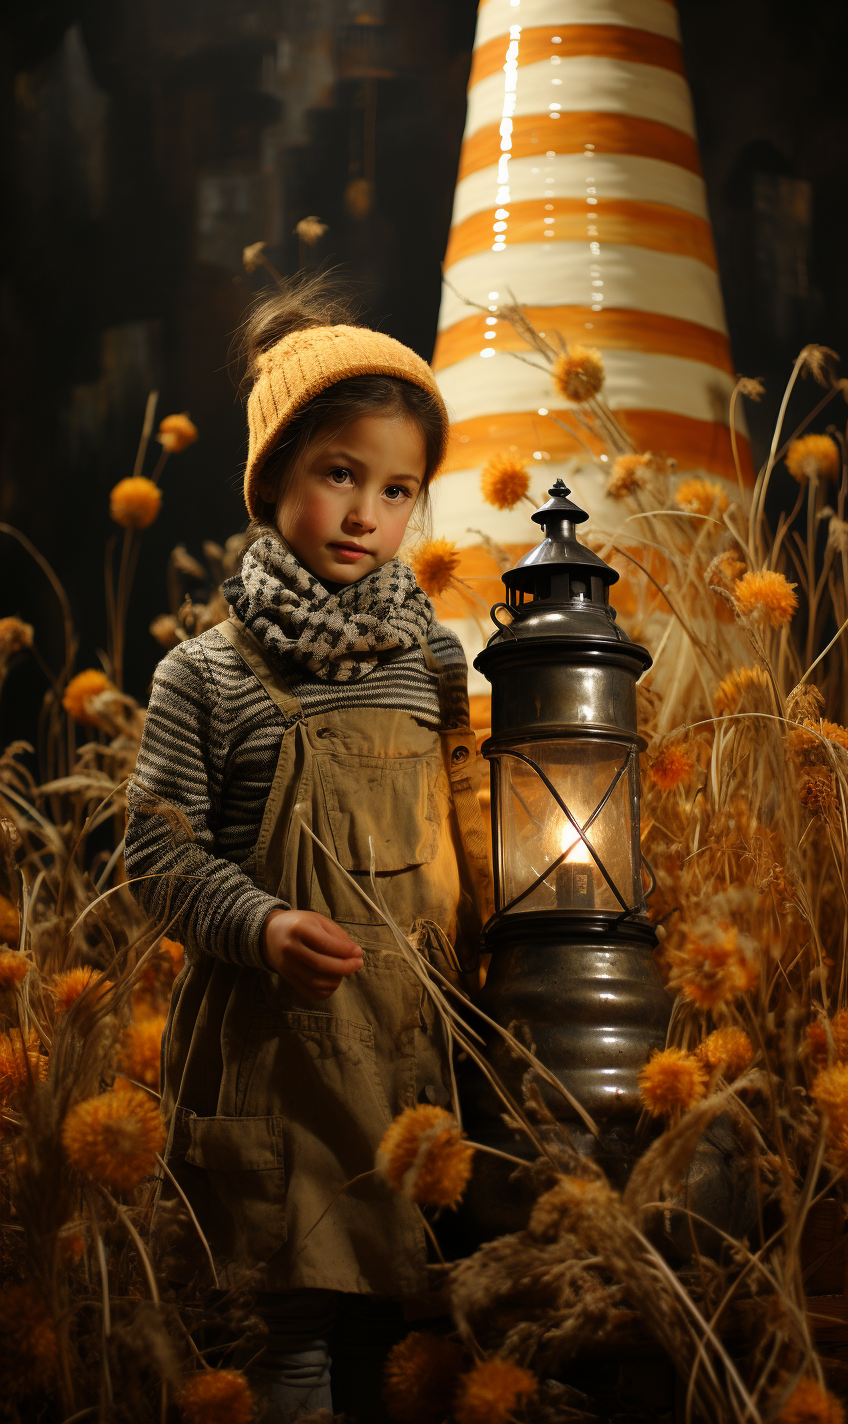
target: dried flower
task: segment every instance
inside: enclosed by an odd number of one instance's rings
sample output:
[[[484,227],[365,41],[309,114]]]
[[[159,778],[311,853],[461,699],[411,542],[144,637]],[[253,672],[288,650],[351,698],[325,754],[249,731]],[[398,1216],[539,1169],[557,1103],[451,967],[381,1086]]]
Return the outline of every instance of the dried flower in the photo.
[[[56,1013],[60,1014],[68,1011],[86,988],[95,980],[87,996],[90,1003],[104,993],[112,984],[96,970],[90,966],[81,966],[56,975],[50,987],[56,1003]]]
[[[481,491],[484,501],[498,509],[511,509],[523,498],[527,497],[530,479],[526,462],[510,454],[492,456],[483,469],[481,476]]]
[[[724,1028],[713,1032],[700,1044],[696,1052],[699,1061],[709,1069],[722,1069],[724,1076],[729,1079],[735,1078],[745,1070],[753,1059],[753,1047],[747,1032],[737,1028]]]
[[[0,943],[10,944],[17,943],[19,935],[19,916],[16,906],[4,895],[0,894]]]
[[[68,684],[62,699],[64,709],[80,724],[95,727],[101,725],[101,720],[89,706],[94,698],[107,691],[118,691],[110,679],[99,669],[88,669],[76,675]]]
[[[114,486],[110,494],[110,515],[115,522],[125,528],[144,529],[150,526],[158,515],[162,498],[161,491],[153,481],[143,476],[135,476],[123,479]]]
[[[482,1361],[461,1378],[454,1406],[455,1424],[508,1424],[519,1401],[538,1392],[538,1382],[535,1376],[511,1360],[494,1357]]]
[[[634,492],[645,488],[647,483],[647,475],[654,467],[654,458],[649,452],[642,454],[626,454],[618,456],[613,464],[610,476],[606,486],[606,494],[611,498],[622,499]]]
[[[792,477],[800,484],[804,484],[807,480],[828,479],[837,479],[840,473],[842,464],[841,453],[835,441],[827,435],[810,434],[794,440],[790,446],[785,459],[787,469]]]
[[[463,1138],[459,1125],[451,1113],[437,1106],[422,1105],[404,1109],[393,1121],[386,1132],[378,1149],[376,1163],[378,1169],[390,1184],[414,1202],[435,1206],[453,1206],[459,1200],[471,1175],[474,1150]]]
[[[193,1375],[179,1393],[178,1402],[184,1424],[248,1424],[254,1413],[254,1400],[245,1375],[241,1370],[205,1369]]]
[[[738,556],[735,550],[730,549],[721,553],[712,560],[705,573],[705,580],[709,587],[717,587],[723,583],[729,585],[739,579],[746,570],[746,565]]]
[[[828,526],[827,548],[839,553],[848,553],[848,522],[838,517],[835,513],[831,513]]]
[[[315,215],[310,215],[299,221],[294,230],[299,239],[310,246],[314,246],[328,229],[328,225],[324,223]]]
[[[666,746],[653,758],[649,758],[649,774],[654,783],[665,793],[681,785],[687,784],[694,768],[694,756],[678,743]]]
[[[460,563],[460,557],[457,553],[455,543],[444,538],[435,538],[425,543],[414,554],[411,560],[412,567],[421,588],[431,598],[439,596],[448,588]]]
[[[706,1083],[703,1067],[694,1054],[675,1047],[655,1052],[639,1074],[640,1095],[645,1106],[653,1116],[664,1116],[689,1109],[706,1095]]]
[[[848,1065],[839,1063],[822,1070],[814,1080],[811,1090],[812,1095],[822,1112],[827,1114],[833,1129],[840,1131],[848,1130]]]
[[[774,1424],[845,1424],[845,1410],[835,1395],[823,1388],[814,1377],[806,1377],[799,1381],[777,1418]]]
[[[569,1176],[561,1176],[555,1185],[537,1199],[529,1218],[528,1231],[540,1241],[555,1241],[564,1231],[575,1234],[595,1222],[607,1220],[617,1198],[608,1184],[600,1178]]]
[[[159,1086],[161,1041],[166,1022],[165,1015],[156,1015],[128,1026],[122,1037],[117,1060],[118,1070],[128,1078],[158,1090]]]
[[[244,248],[242,254],[242,259],[245,270],[249,273],[255,271],[262,261],[262,255],[267,244],[264,240],[249,245]]]
[[[715,921],[703,915],[683,935],[682,943],[669,952],[668,961],[671,968],[668,987],[681,991],[684,997],[705,1009],[710,1009],[754,988],[760,975],[752,953],[754,946],[747,936],[741,936],[736,926],[727,919]]]
[[[605,374],[603,357],[597,349],[574,344],[555,363],[552,370],[552,380],[557,390],[570,401],[581,403],[597,395],[604,384]]]
[[[738,611],[745,617],[757,616],[774,628],[781,627],[791,619],[798,606],[798,600],[794,590],[796,585],[790,583],[780,572],[765,570],[747,572],[734,584],[733,597]]]
[[[15,950],[0,950],[0,990],[8,990],[13,989],[25,979],[30,967],[30,962],[25,955]]]
[[[34,630],[32,626],[13,616],[8,616],[0,619],[0,659],[5,660],[14,653],[32,647],[34,639]]]
[[[805,1037],[811,1060],[815,1066],[822,1067],[827,1066],[830,1053],[830,1048],[827,1030],[827,1020],[820,1019],[807,1026]],[[835,1061],[844,1063],[848,1061],[848,1009],[839,1009],[829,1023]]]
[[[813,815],[829,816],[835,808],[835,785],[832,773],[825,768],[812,768],[803,778],[799,787],[799,799],[803,807]]]
[[[198,429],[189,417],[188,412],[183,412],[165,417],[160,423],[156,439],[169,454],[180,453],[197,441],[199,434]]]
[[[464,1359],[463,1348],[455,1341],[425,1333],[413,1332],[392,1347],[385,1364],[383,1397],[392,1418],[402,1424],[433,1424],[449,1410]]]
[[[157,1106],[144,1091],[128,1086],[111,1090],[78,1103],[69,1110],[62,1131],[62,1140],[65,1152],[72,1166],[83,1175],[91,1176],[115,1190],[129,1191],[154,1170],[156,1154],[165,1146],[166,1131]]]
[[[34,1032],[29,1034],[25,1044],[19,1029],[13,1028],[6,1034],[0,1034],[0,1104],[8,1103],[31,1086],[34,1082],[45,1081],[49,1061],[40,1051],[40,1041]]]
[[[156,617],[149,625],[149,631],[154,638],[163,648],[170,649],[176,647],[181,640],[179,633],[177,619],[172,615],[163,614]]]
[[[51,1382],[56,1372],[58,1353],[56,1332],[52,1318],[43,1300],[32,1284],[10,1286],[0,1292],[0,1336],[3,1346],[0,1356],[0,1385],[13,1395],[26,1394]]]
[[[743,667],[731,673],[718,684],[713,701],[714,714],[718,717],[742,710],[746,706],[754,710],[770,697],[771,685],[768,675],[762,667]]]
[[[674,494],[674,503],[684,512],[719,518],[729,508],[729,499],[719,484],[695,477],[681,481]]]
[[[737,384],[739,393],[749,399],[758,402],[765,393],[765,387],[761,379],[755,378],[740,377]]]

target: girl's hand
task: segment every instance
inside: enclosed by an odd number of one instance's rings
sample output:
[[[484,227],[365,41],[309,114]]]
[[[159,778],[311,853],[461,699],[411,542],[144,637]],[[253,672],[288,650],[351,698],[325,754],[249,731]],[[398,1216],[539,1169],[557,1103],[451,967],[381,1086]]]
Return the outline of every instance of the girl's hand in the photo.
[[[274,910],[265,919],[261,934],[260,949],[267,968],[281,976],[290,986],[303,995],[320,1000],[328,998],[340,985],[343,978],[356,972],[363,963],[362,951],[343,930],[328,918],[315,912]]]

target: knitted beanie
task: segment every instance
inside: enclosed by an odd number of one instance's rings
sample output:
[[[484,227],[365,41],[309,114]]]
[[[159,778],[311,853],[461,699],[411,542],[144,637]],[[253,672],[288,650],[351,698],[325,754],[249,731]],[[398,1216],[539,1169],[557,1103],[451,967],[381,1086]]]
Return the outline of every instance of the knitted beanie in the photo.
[[[258,475],[287,425],[319,392],[345,379],[363,375],[399,377],[422,388],[434,396],[443,422],[443,453],[447,443],[449,418],[433,374],[428,364],[409,348],[388,335],[370,329],[343,325],[313,327],[293,332],[258,356],[259,373],[250,393],[247,406],[249,445],[244,484],[245,503],[252,518],[257,515]]]

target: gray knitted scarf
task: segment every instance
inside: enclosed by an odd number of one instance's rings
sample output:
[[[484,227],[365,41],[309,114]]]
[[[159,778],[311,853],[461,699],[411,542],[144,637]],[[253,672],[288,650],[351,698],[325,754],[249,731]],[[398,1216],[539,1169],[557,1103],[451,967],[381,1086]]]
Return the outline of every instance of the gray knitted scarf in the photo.
[[[222,592],[236,615],[273,655],[290,657],[324,682],[347,683],[361,680],[376,666],[382,655],[416,646],[426,639],[434,614],[432,605],[418,585],[411,569],[396,557],[354,583],[332,593],[299,562],[287,544],[270,533],[261,536],[245,554],[240,574],[224,583]]]

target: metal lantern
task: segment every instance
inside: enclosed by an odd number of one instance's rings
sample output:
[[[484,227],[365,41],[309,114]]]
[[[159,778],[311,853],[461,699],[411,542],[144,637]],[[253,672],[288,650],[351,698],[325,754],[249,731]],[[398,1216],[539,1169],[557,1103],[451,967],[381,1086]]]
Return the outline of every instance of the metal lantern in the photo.
[[[602,1128],[597,1140],[555,1087],[538,1083],[547,1107],[567,1128],[573,1145],[599,1159],[614,1179],[624,1180],[630,1167],[633,1130],[639,1113],[637,1075],[653,1048],[664,1045],[670,1005],[652,958],[655,939],[646,911],[640,836],[639,752],[645,748],[636,728],[636,681],[652,659],[618,627],[608,591],[619,575],[576,538],[575,527],[589,516],[570,500],[567,485],[557,479],[546,504],[532,516],[545,532],[543,541],[502,577],[508,596],[491,610],[498,629],[474,663],[492,684],[492,735],[481,747],[491,766],[495,912],[484,933],[491,957],[487,982],[477,1002],[489,1017],[521,1037]],[[468,1131],[484,1144],[521,1153],[521,1139],[502,1121],[503,1105],[481,1075],[468,1075],[463,1096]],[[496,1158],[483,1158],[471,1208],[483,1235],[520,1226],[521,1203],[498,1173]],[[486,1040],[489,1061],[519,1103],[527,1067],[493,1031]]]

